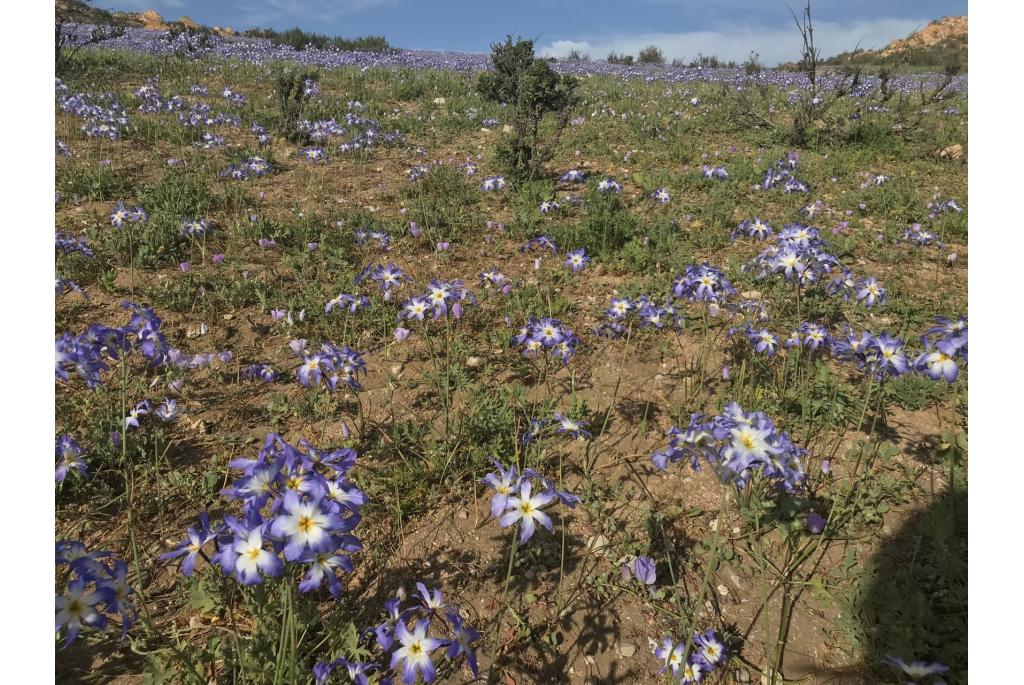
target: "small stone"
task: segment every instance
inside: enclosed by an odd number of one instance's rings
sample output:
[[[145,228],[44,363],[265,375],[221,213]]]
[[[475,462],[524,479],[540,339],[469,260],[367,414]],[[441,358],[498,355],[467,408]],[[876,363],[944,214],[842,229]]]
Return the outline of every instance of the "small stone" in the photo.
[[[465,509],[461,509],[457,512],[456,517],[463,520],[468,519],[469,515],[468,510]]]
[[[609,540],[604,535],[591,536],[586,543],[586,551],[593,553],[604,553],[607,549],[609,545]]]
[[[222,315],[223,320],[229,321],[233,319],[235,314],[229,313]]]
[[[467,368],[478,368],[482,363],[482,359],[477,356],[471,356],[466,358],[466,364]]]
[[[391,375],[396,378],[400,378],[404,371],[404,365],[400,363],[397,363],[391,366],[390,371]]]
[[[629,658],[635,655],[638,649],[636,645],[629,642],[617,644],[616,651],[619,655],[625,658]]]
[[[433,100],[433,104],[439,105],[443,105],[446,104],[446,98],[442,97],[438,97]]]
[[[728,587],[723,584],[719,584],[716,589],[721,596],[724,597],[728,596],[730,592]]]
[[[749,290],[741,293],[741,297],[744,299],[754,300],[758,300],[762,299],[763,295],[760,291],[756,290]]]

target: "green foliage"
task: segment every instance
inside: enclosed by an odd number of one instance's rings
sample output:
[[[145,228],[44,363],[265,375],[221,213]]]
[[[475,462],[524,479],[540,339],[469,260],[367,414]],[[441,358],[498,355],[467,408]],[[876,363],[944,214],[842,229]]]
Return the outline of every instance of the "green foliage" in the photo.
[[[74,162],[58,168],[57,179],[57,189],[65,198],[98,201],[112,201],[130,196],[135,188],[131,179],[110,165],[92,164],[81,162]]]
[[[304,106],[309,100],[305,87],[307,81],[317,81],[318,75],[315,71],[297,70],[290,67],[286,67],[277,74],[275,81],[275,93],[279,110],[278,129],[282,136],[294,143],[308,143],[308,136],[298,129],[298,122],[302,118]]]
[[[443,165],[434,168],[423,178],[414,183],[404,191],[404,197],[409,204],[411,221],[416,221],[433,242],[455,240],[463,237],[471,230],[484,224],[482,216],[476,208],[479,198],[479,193],[473,184],[459,168],[449,165]]]
[[[539,173],[544,163],[551,159],[557,139],[567,122],[570,112],[577,102],[576,91],[578,83],[575,78],[555,73],[546,62],[535,58],[532,41],[520,40],[514,43],[509,35],[503,44],[493,44],[491,58],[493,70],[481,74],[477,83],[477,91],[487,100],[508,105],[513,132],[501,140],[495,152],[495,158],[510,177],[516,180],[531,178]],[[552,142],[542,148],[539,133],[542,118],[549,113],[556,115],[556,133]]]
[[[665,59],[659,47],[655,45],[649,45],[639,51],[638,57],[637,61],[642,64],[655,64],[659,65],[664,64]]]
[[[245,31],[243,36],[268,39],[276,45],[287,45],[298,51],[302,51],[309,47],[321,49],[334,49],[342,51],[379,52],[390,52],[394,49],[383,36],[364,36],[353,39],[348,39],[336,36],[332,37],[312,32],[307,32],[297,27],[283,31],[278,31],[271,28],[256,28]]]

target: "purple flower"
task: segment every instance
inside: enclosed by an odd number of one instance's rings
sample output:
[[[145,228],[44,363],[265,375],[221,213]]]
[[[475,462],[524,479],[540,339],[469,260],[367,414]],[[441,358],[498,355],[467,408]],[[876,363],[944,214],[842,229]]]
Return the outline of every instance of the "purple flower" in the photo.
[[[811,511],[807,517],[807,530],[812,534],[816,535],[821,533],[825,529],[826,521],[819,513]]]
[[[396,327],[393,332],[394,337],[396,341],[401,342],[407,339],[410,334],[410,330],[402,327]]]
[[[631,562],[622,566],[622,578],[626,579],[631,576],[636,578],[640,582],[646,585],[653,585],[656,581],[656,572],[654,559],[644,556],[634,558]]]

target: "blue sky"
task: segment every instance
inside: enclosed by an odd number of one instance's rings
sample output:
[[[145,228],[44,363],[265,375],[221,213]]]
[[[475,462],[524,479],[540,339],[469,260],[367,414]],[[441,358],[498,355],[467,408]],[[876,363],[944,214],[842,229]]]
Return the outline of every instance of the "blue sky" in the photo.
[[[611,50],[635,54],[643,45],[658,44],[668,58],[693,58],[699,53],[742,61],[753,49],[767,65],[798,58],[798,38],[784,0],[514,0],[503,2],[492,0],[106,0],[97,5],[130,12],[153,8],[169,19],[185,14],[200,23],[244,29],[255,26],[298,27],[320,33],[350,37],[369,34],[386,36],[393,45],[406,48],[482,52],[507,33],[535,39],[539,53],[561,56],[575,48],[601,59]],[[812,3],[818,45],[827,56],[857,46],[880,47],[944,15],[967,15],[967,0],[820,0]],[[790,0],[789,5],[798,11],[801,0]]]

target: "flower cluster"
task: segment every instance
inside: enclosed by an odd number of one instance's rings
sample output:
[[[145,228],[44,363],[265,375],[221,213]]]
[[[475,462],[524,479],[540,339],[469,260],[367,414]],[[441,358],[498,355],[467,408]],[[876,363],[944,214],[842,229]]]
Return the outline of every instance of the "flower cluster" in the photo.
[[[340,382],[354,391],[362,390],[358,377],[360,373],[366,374],[366,365],[362,354],[347,346],[338,347],[331,343],[323,343],[319,351],[311,353],[306,348],[306,340],[293,340],[290,346],[293,352],[303,360],[296,373],[298,381],[303,387],[318,386],[323,382],[330,391],[335,391]]]
[[[385,252],[389,249],[391,241],[390,235],[383,231],[369,230],[362,228],[358,228],[353,235],[354,242],[361,247],[374,243],[380,251]]]
[[[450,282],[432,280],[428,285],[427,294],[414,296],[404,303],[398,318],[425,320],[425,315],[430,314],[435,321],[449,315],[460,320],[464,311],[464,303],[475,303],[475,297],[464,286],[463,281],[457,279]]]
[[[540,235],[530,239],[520,247],[520,252],[548,251],[555,255],[559,252],[557,244],[551,237],[544,235]]]
[[[523,356],[529,357],[546,350],[554,357],[559,359],[565,364],[569,363],[576,351],[579,341],[573,332],[562,324],[560,320],[552,318],[539,319],[535,317],[530,317],[526,325],[520,328],[517,334],[511,338],[511,347],[521,347]]]
[[[581,501],[577,495],[556,488],[554,482],[527,467],[521,475],[515,465],[506,468],[502,463],[492,458],[496,471],[486,475],[480,482],[494,490],[491,501],[491,515],[498,520],[500,526],[504,528],[520,523],[520,542],[525,543],[534,535],[538,523],[553,532],[553,524],[549,515],[541,510],[557,500],[566,506],[573,508]],[[534,495],[534,489],[539,491]]]
[[[914,360],[914,368],[934,380],[943,379],[950,383],[956,380],[960,370],[955,360],[962,359],[966,364],[968,359],[968,333],[967,316],[965,315],[954,321],[939,316],[935,320],[937,325],[929,329],[920,339],[926,350]]]
[[[111,225],[119,228],[123,226],[125,222],[136,223],[140,222],[145,223],[149,218],[148,214],[142,207],[136,207],[130,210],[126,208],[123,201],[119,200],[110,213],[110,217]]]
[[[261,177],[270,173],[271,169],[270,163],[261,157],[251,156],[236,164],[229,164],[226,170],[220,173],[220,177],[230,178],[234,180],[244,180],[254,177]]]
[[[652,641],[654,656],[662,663],[661,674],[670,671],[672,680],[685,685],[699,683],[715,669],[724,665],[727,659],[728,651],[724,642],[714,629],[708,629],[702,633],[695,633],[689,645],[683,642],[677,643],[669,636],[665,636],[660,644]]]
[[[847,327],[844,334],[833,339],[832,354],[837,359],[855,364],[860,369],[878,379],[903,375],[909,370],[908,362],[903,341],[886,333],[875,335],[867,331],[857,334]]]
[[[753,471],[760,469],[765,477],[787,492],[795,492],[805,478],[801,462],[807,451],[795,445],[788,433],[777,430],[771,419],[761,412],[744,412],[736,402],[729,402],[721,414],[708,418],[701,414],[693,414],[689,425],[684,430],[674,426],[669,431],[669,447],[653,454],[652,461],[656,467],[666,470],[670,464],[688,457],[692,468],[699,471],[701,455],[710,464],[723,482],[732,482],[741,488],[748,482]]]
[[[706,262],[700,265],[688,265],[683,274],[676,277],[673,283],[672,293],[676,298],[704,302],[719,302],[733,296],[737,292],[722,270],[711,266]]]
[[[905,229],[902,240],[913,244],[918,247],[924,247],[930,245],[935,245],[942,248],[943,244],[937,234],[922,228],[921,224],[915,223]]]
[[[635,320],[643,328],[663,329],[667,323],[678,329],[683,325],[684,319],[682,313],[677,310],[670,298],[666,297],[663,305],[659,305],[647,295],[641,295],[636,298],[612,298],[609,306],[604,313],[604,318],[594,332],[600,335],[611,337],[619,337],[625,334],[631,321]]]
[[[57,436],[55,443],[56,463],[55,470],[55,482],[63,482],[70,471],[77,471],[83,479],[88,477],[87,466],[83,457],[86,452],[76,440],[68,434]]]
[[[182,235],[192,237],[200,237],[206,235],[210,232],[210,226],[208,220],[204,218],[183,218],[178,232]]]
[[[726,180],[730,177],[727,171],[724,167],[719,166],[713,167],[705,164],[702,168],[702,176],[705,178],[710,178],[718,180]]]
[[[394,291],[401,286],[402,282],[412,279],[400,268],[392,263],[385,265],[370,264],[356,276],[355,283],[359,284],[368,277],[379,285],[384,301],[391,301]]]
[[[277,379],[278,375],[277,371],[267,364],[258,363],[244,367],[240,369],[240,377],[245,380],[261,381],[265,383],[269,383],[273,382]]]
[[[936,662],[913,661],[909,664],[900,658],[889,656],[883,659],[883,663],[900,673],[901,680],[906,680],[907,685],[915,685],[919,682],[923,683],[929,682],[933,685],[944,685],[945,681],[939,677],[950,670],[946,665]],[[925,681],[926,677],[930,680]]]
[[[598,192],[610,192],[619,193],[623,190],[621,184],[610,178],[605,178],[600,181],[597,186]]]
[[[65,648],[73,643],[85,625],[102,631],[112,620],[119,620],[124,635],[139,616],[131,601],[132,589],[127,581],[128,567],[124,561],[112,558],[110,551],[90,552],[81,541],[57,541],[55,548],[55,564],[57,577],[65,583],[65,592],[55,596],[56,613],[55,620],[57,634],[65,630]]]
[[[421,582],[416,582],[417,593],[411,604],[404,607],[405,591],[385,602],[386,617],[381,623],[362,632],[363,635],[373,635],[372,653],[374,645],[380,651],[373,661],[353,662],[343,657],[333,661],[317,663],[312,669],[315,685],[325,685],[334,671],[344,671],[347,681],[359,685],[368,685],[369,681],[367,674],[373,671],[388,674],[382,676],[380,683],[391,683],[400,676],[403,685],[414,685],[420,676],[427,683],[434,681],[437,676],[437,667],[434,662],[442,649],[449,664],[453,664],[463,657],[475,680],[479,673],[474,644],[480,637],[479,632],[467,625],[458,607],[446,601],[439,589],[430,590]]]
[[[340,293],[334,298],[327,302],[325,306],[325,313],[330,313],[333,309],[337,309],[342,312],[355,313],[362,309],[366,309],[370,307],[370,301],[368,297],[363,295]]]
[[[315,164],[320,163],[326,163],[327,159],[326,151],[323,148],[314,146],[299,149],[299,153],[307,160]]]
[[[576,169],[571,169],[564,173],[559,179],[559,183],[579,183],[585,181],[586,177],[585,173]]]
[[[785,280],[807,286],[819,281],[822,277],[840,266],[838,259],[828,251],[828,245],[819,237],[820,233],[818,228],[797,224],[789,224],[779,233],[774,244],[765,249],[743,268],[746,270],[759,269],[756,277],[760,279],[772,274],[781,274]]]
[[[786,158],[777,161],[767,169],[761,186],[765,191],[782,184],[785,193],[797,192],[802,193],[808,193],[810,189],[807,183],[796,178],[793,173],[798,165],[798,156],[794,153],[790,153]]]
[[[69,380],[71,372],[77,373],[91,389],[101,385],[101,372],[108,369],[107,359],[117,360],[135,348],[155,365],[168,362],[171,349],[165,337],[160,331],[161,320],[151,309],[126,301],[123,306],[132,312],[132,317],[128,324],[121,328],[113,328],[95,323],[79,336],[67,332],[56,339],[56,378],[65,381]]]
[[[760,241],[766,240],[774,234],[773,230],[768,222],[763,222],[760,218],[756,217],[752,219],[747,219],[741,222],[738,227],[734,230],[731,237],[734,240],[742,236],[750,237]]]
[[[504,189],[507,184],[505,177],[499,175],[499,176],[488,177],[483,180],[481,184],[481,190],[486,191],[492,191]]]
[[[226,515],[220,523],[212,524],[208,513],[199,514],[199,525],[188,530],[186,538],[173,550],[161,556],[162,561],[183,556],[182,573],[191,576],[200,557],[244,585],[261,584],[264,578],[280,576],[290,563],[306,571],[297,588],[304,593],[321,588],[326,580],[331,596],[337,598],[342,590],[336,570],[352,572],[351,553],[361,550],[362,544],[352,532],[361,520],[360,508],[367,502],[366,495],[348,481],[348,473],[356,463],[357,453],[349,448],[318,450],[303,439],[294,447],[276,434],[267,434],[263,447],[255,459],[241,458],[230,461],[229,468],[241,470],[243,476],[221,492],[230,501],[241,501],[241,516]]]
[[[652,192],[651,197],[653,199],[660,204],[668,204],[672,198],[670,192],[665,188],[659,188]]]
[[[55,247],[56,251],[62,254],[79,253],[85,257],[92,258],[94,254],[89,247],[85,237],[66,233],[57,232],[55,235]]]

